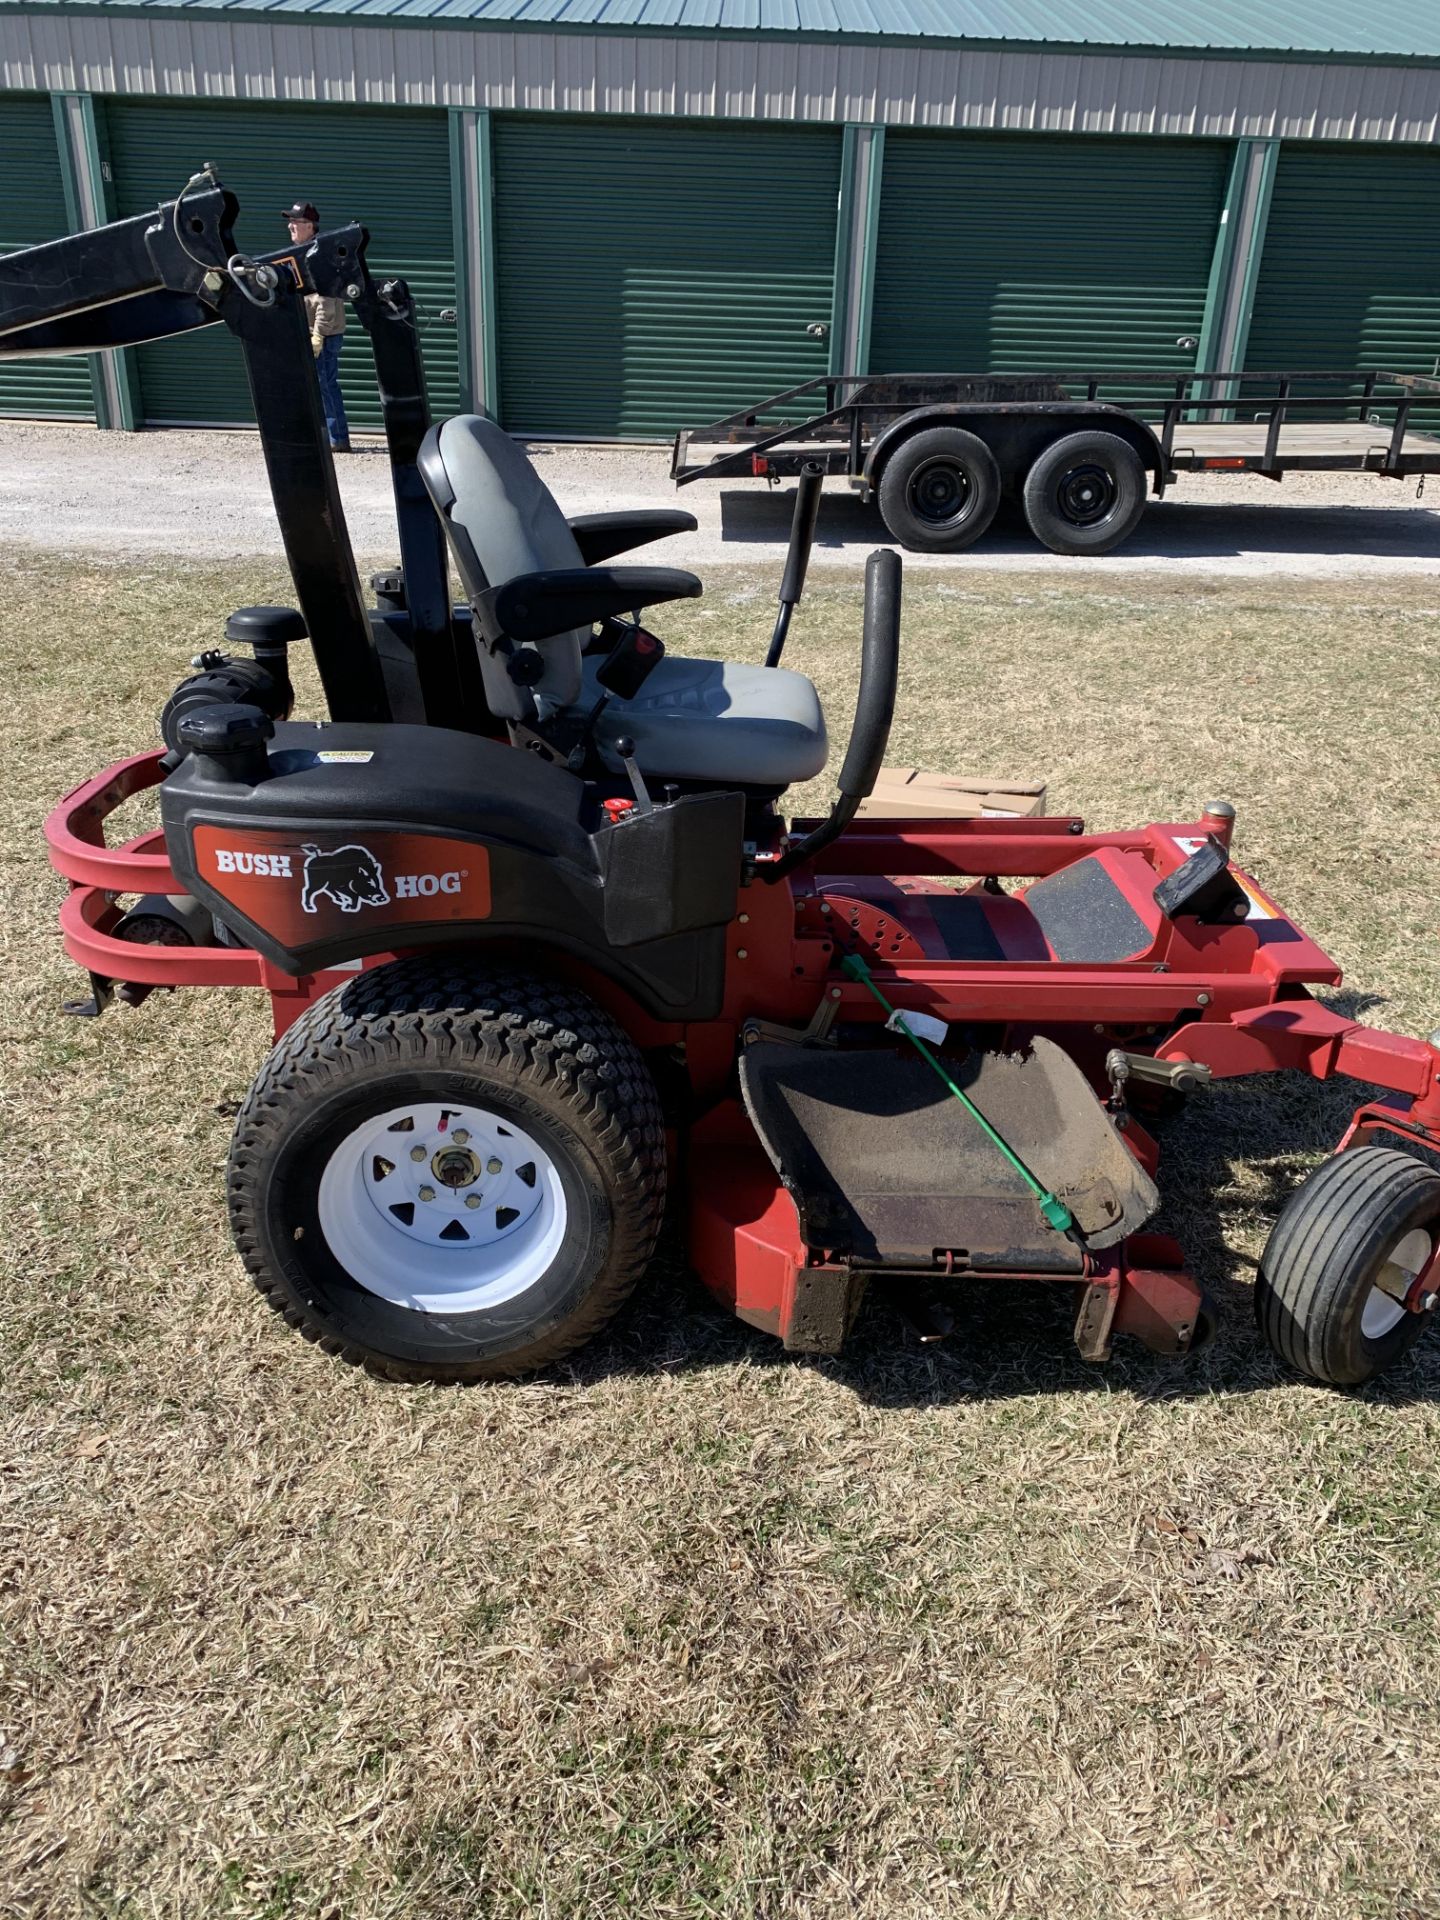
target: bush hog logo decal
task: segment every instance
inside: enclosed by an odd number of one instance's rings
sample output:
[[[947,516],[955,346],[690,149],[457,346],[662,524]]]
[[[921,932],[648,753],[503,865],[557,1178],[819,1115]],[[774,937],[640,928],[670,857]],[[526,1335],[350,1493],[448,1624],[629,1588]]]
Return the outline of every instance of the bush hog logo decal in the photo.
[[[216,856],[218,870],[223,873],[266,874],[288,878],[292,872],[290,855],[259,853],[240,850],[219,849]]]
[[[489,860],[486,848],[449,838],[407,833],[367,833],[364,841],[333,843],[274,832],[203,826],[194,829],[195,861],[201,880],[286,948],[297,949],[365,928],[457,922],[486,919],[490,912]]]
[[[390,896],[385,887],[380,862],[366,847],[349,845],[327,852],[308,842],[303,849],[305,856],[301,905],[305,913],[316,913],[318,898],[327,894],[345,913],[355,912],[363,905],[382,906],[389,904]]]

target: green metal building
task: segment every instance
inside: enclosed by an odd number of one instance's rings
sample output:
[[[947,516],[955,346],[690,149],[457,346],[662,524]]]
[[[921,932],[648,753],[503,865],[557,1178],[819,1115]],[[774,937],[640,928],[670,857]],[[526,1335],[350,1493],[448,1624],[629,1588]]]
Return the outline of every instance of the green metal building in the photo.
[[[658,438],[825,371],[1391,367],[1430,374],[1440,362],[1440,13],[1431,0],[1305,0],[1109,0],[700,0],[0,0],[0,252],[154,206],[210,160],[242,200],[241,245],[258,252],[284,239],[277,210],[303,194],[329,222],[360,218],[372,229],[372,262],[408,278],[420,299],[435,408],[487,407],[518,433],[601,438]],[[239,360],[217,331],[123,354],[0,367],[0,413],[91,419],[106,427],[244,421],[248,410]],[[358,337],[341,362],[353,421],[373,425],[379,411]]]

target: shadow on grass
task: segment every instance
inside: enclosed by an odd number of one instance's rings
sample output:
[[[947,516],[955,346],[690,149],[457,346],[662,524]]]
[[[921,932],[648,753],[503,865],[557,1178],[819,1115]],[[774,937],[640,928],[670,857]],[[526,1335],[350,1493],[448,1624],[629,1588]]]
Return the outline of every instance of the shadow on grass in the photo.
[[[817,1367],[871,1405],[897,1407],[1071,1393],[1126,1393],[1140,1400],[1238,1394],[1307,1384],[1270,1354],[1253,1317],[1253,1281],[1260,1250],[1280,1209],[1315,1164],[1334,1149],[1356,1107],[1371,1094],[1351,1081],[1316,1082],[1290,1074],[1224,1082],[1189,1099],[1184,1110],[1160,1127],[1162,1208],[1153,1225],[1182,1241],[1191,1270],[1218,1308],[1218,1330],[1212,1345],[1185,1359],[1155,1356],[1130,1339],[1118,1340],[1111,1363],[1098,1367],[1081,1361],[1071,1338],[1077,1295],[1070,1285],[971,1279],[954,1290],[955,1329],[943,1343],[922,1344],[888,1294],[873,1286],[841,1356],[819,1358],[786,1354],[775,1339],[728,1316],[688,1269],[679,1230],[669,1238],[633,1304],[609,1333],[569,1363],[566,1376],[581,1384],[618,1372],[684,1372],[722,1366]],[[1357,1396],[1381,1405],[1440,1400],[1440,1341],[1431,1331],[1403,1361]],[[1370,996],[1342,994],[1328,1000],[1337,1011],[1354,1018],[1376,1002]]]
[[[1140,525],[1122,549],[1127,558],[1216,559],[1258,552],[1300,555],[1372,554],[1393,558],[1440,559],[1440,513],[1425,507],[1298,506],[1241,502],[1228,506],[1174,499],[1150,503]],[[774,545],[787,543],[794,502],[793,489],[756,490],[722,492],[720,499],[721,535],[726,542]],[[815,536],[815,546],[832,550],[894,543],[874,504],[837,491],[825,495]],[[1037,544],[1017,511],[1003,512],[977,545],[988,558],[1036,554]]]

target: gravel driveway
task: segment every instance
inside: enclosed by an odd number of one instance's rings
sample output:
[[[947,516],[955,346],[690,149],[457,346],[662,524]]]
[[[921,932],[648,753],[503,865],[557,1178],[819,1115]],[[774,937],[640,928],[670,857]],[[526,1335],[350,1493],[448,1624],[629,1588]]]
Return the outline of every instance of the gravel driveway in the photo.
[[[1366,475],[1293,475],[1279,485],[1256,476],[1183,476],[1163,502],[1152,504],[1137,534],[1113,557],[1080,561],[1045,552],[1020,524],[991,531],[975,550],[959,556],[907,555],[907,567],[1053,573],[1083,568],[1087,575],[1157,570],[1198,575],[1332,577],[1440,573],[1440,485],[1434,507],[1416,499],[1414,485]],[[278,540],[258,439],[236,431],[157,430],[132,435],[71,426],[0,421],[0,535],[13,544],[115,553],[171,552],[178,557],[235,557],[275,552]],[[699,530],[665,544],[664,563],[702,569],[726,562],[776,568],[784,554],[792,493],[756,482],[697,483],[677,491],[668,477],[668,449],[545,444],[530,448],[536,464],[567,512],[680,504],[698,516]],[[362,561],[385,562],[394,556],[393,518],[383,448],[374,440],[337,464],[354,546]],[[816,567],[854,566],[886,535],[877,513],[834,481],[822,506],[813,563]]]

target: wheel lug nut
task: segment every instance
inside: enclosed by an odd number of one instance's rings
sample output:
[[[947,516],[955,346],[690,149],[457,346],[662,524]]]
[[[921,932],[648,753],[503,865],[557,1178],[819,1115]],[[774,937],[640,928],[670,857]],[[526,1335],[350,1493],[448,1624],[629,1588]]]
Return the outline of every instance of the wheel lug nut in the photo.
[[[418,1163],[424,1161],[427,1157],[427,1149],[423,1146],[417,1144],[410,1149],[410,1156],[413,1161]]]
[[[487,1172],[494,1176],[502,1171],[502,1163],[499,1158],[493,1156],[487,1160]]]
[[[463,1129],[458,1129],[453,1131],[451,1138],[456,1146],[463,1147],[467,1144],[470,1137],[467,1130]]]
[[[465,1197],[465,1205],[472,1210],[478,1208],[482,1203],[480,1195],[472,1193]]]
[[[434,1200],[435,1196],[435,1190],[429,1186],[422,1186],[419,1191],[419,1197],[422,1202],[429,1202]]]

